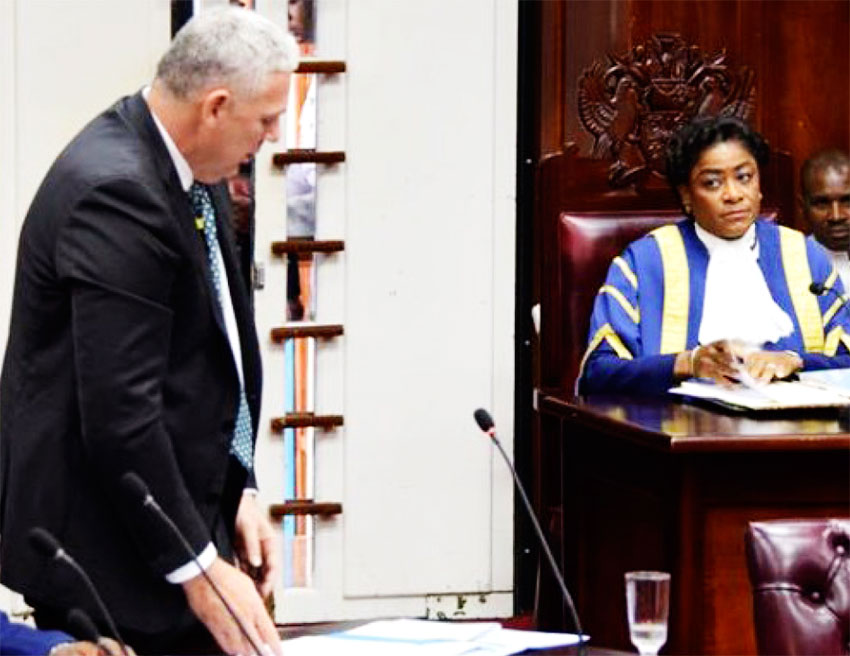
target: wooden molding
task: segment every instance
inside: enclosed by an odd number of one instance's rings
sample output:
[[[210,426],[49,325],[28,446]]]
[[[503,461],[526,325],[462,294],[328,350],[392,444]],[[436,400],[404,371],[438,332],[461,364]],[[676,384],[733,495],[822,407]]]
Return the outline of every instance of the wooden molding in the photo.
[[[330,430],[343,425],[344,419],[342,415],[316,415],[310,412],[304,412],[302,413],[288,413],[282,417],[276,417],[271,419],[271,428],[273,432],[280,433],[287,428],[316,427],[326,430]]]
[[[312,500],[293,500],[280,504],[271,504],[269,508],[269,513],[271,517],[278,519],[287,516],[302,515],[311,515],[323,517],[328,517],[342,513],[342,504],[338,502],[316,502]]]
[[[327,165],[334,165],[345,161],[345,155],[344,151],[318,151],[314,149],[290,149],[283,152],[274,153],[272,159],[273,166],[280,169],[290,164],[297,163],[313,163]]]
[[[299,240],[276,241],[272,242],[271,247],[272,254],[280,256],[290,254],[329,253],[339,252],[344,250],[344,241],[340,240],[319,240],[297,239]]]
[[[298,66],[294,72],[300,74],[304,73],[333,74],[337,74],[346,72],[346,62],[342,60],[328,60],[312,58],[305,58],[300,61]]]
[[[271,338],[276,344],[288,339],[292,338],[311,337],[322,339],[329,339],[343,335],[343,326],[339,324],[328,324],[324,325],[314,324],[300,324],[280,327],[271,330]]]

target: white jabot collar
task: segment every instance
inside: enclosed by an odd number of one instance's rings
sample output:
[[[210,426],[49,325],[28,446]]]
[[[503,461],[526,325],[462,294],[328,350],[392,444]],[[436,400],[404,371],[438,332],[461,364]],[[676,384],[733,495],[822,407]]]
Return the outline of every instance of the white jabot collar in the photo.
[[[709,262],[706,274],[702,319],[699,331],[699,344],[707,344],[721,339],[734,340],[755,347],[777,340],[792,333],[795,328],[792,320],[773,299],[758,263],[759,248],[755,224],[751,225],[745,234],[737,239],[729,240],[717,237],[695,224],[696,234],[709,252]]]
[[[194,180],[193,174],[190,166],[185,158],[180,152],[167,130],[154,111],[149,105],[149,110],[170,155],[179,178],[182,187],[187,193]],[[147,85],[142,91],[143,98],[147,101],[151,88]]]
[[[843,284],[845,291],[850,289],[850,257],[846,251],[833,251],[824,247]]]

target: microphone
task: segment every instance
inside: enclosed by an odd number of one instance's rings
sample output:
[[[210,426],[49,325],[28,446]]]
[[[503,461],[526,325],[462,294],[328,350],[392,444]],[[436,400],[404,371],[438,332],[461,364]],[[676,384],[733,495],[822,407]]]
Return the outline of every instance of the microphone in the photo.
[[[92,620],[85,612],[78,608],[73,608],[68,614],[67,619],[67,623],[72,634],[77,638],[94,643],[98,648],[99,653],[109,656],[114,656],[110,645],[100,634]]]
[[[162,509],[156,501],[144,481],[134,472],[127,472],[122,476],[121,484],[127,494],[138,502],[155,517],[160,521],[165,524],[178,540],[188,555],[196,565],[205,579],[237,625],[243,635],[251,645],[257,656],[263,656],[263,653],[250,635],[239,617],[217,585],[198,561],[198,555],[175,523]]]
[[[482,407],[474,411],[474,418],[480,429],[487,434],[498,449],[511,472],[515,483],[533,526],[543,551],[552,569],[576,629],[579,638],[578,649],[579,656],[583,656],[586,641],[574,603],[548,544],[523,486],[511,462],[496,435],[494,422],[490,414]]]
[[[842,303],[846,307],[850,307],[850,298],[836,290],[832,285],[827,285],[823,282],[812,282],[809,287],[809,292],[816,296],[821,296],[827,293],[833,293]]]
[[[46,558],[59,561],[70,567],[83,581],[104,618],[108,628],[120,645],[123,656],[128,656],[124,642],[110,614],[87,573],[64,549],[55,537],[45,529],[40,527],[34,527],[28,534],[29,541],[34,550]]]

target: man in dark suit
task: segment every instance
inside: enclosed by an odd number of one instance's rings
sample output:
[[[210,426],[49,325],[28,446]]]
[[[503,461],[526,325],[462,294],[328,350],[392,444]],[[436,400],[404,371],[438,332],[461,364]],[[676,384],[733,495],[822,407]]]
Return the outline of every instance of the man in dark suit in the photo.
[[[279,653],[279,640],[261,599],[270,593],[278,559],[271,526],[254,498],[253,450],[260,403],[261,371],[258,344],[247,295],[234,255],[224,180],[268,140],[277,139],[279,117],[285,109],[290,73],[297,64],[297,45],[285,31],[250,10],[224,8],[201,13],[183,28],[159,63],[153,84],[97,116],[59,155],[36,194],[21,232],[10,330],[0,386],[0,558],[3,583],[25,595],[42,627],[63,629],[66,609],[78,605],[102,623],[103,619],[68,567],[45,562],[28,546],[27,533],[37,525],[49,530],[91,575],[125,638],[139,653],[179,653],[213,638],[227,654],[255,652],[179,543],[122,489],[121,478],[129,470],[139,475],[200,556],[201,565],[229,599],[254,641]]]

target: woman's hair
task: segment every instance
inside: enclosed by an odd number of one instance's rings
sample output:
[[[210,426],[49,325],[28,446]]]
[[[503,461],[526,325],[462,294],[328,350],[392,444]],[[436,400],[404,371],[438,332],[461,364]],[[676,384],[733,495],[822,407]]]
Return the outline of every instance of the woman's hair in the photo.
[[[712,145],[728,141],[738,141],[750,152],[761,170],[767,163],[769,158],[769,146],[762,136],[741,119],[729,116],[696,117],[675,132],[668,141],[667,156],[667,179],[675,191],[681,185],[686,185],[690,178],[690,173],[703,152]]]
[[[253,11],[234,7],[224,7],[204,11],[196,15],[177,33],[170,47],[159,62],[156,77],[173,96],[180,99],[187,99],[212,85],[223,85],[249,98],[259,91],[269,74],[277,72],[292,72],[298,64],[299,52],[294,38],[283,28]]]

